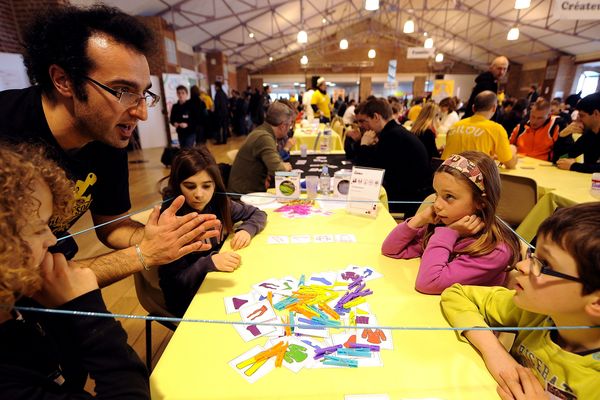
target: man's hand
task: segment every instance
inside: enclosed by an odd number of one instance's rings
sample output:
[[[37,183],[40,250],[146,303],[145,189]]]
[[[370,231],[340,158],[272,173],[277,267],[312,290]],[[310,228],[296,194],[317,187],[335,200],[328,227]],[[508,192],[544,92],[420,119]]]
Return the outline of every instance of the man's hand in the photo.
[[[211,258],[215,266],[218,271],[227,272],[232,272],[236,270],[240,266],[241,262],[241,256],[236,253],[232,252],[225,252],[212,255]]]
[[[95,273],[91,269],[69,266],[63,254],[54,254],[47,252],[40,266],[40,273],[43,280],[42,287],[32,298],[46,307],[54,308],[62,305],[80,296],[99,288]]]
[[[447,226],[458,232],[461,237],[467,237],[475,235],[485,227],[485,223],[483,222],[481,218],[475,215],[467,215],[456,221]]]
[[[233,237],[230,244],[232,249],[234,250],[238,250],[245,247],[249,245],[251,241],[251,237],[249,233],[243,229],[236,232]]]
[[[561,137],[565,137],[574,134],[579,134],[583,133],[584,128],[583,124],[579,121],[574,121],[568,125],[563,130],[559,132],[559,136]]]
[[[371,130],[367,130],[363,135],[361,139],[361,145],[366,145],[368,146],[376,144],[378,140],[377,138],[377,134],[373,131]]]
[[[288,138],[285,145],[284,146],[284,150],[288,152],[294,147],[296,143],[296,139],[292,138]]]
[[[564,158],[557,160],[556,164],[559,169],[566,170],[570,170],[571,166],[577,161],[573,158]]]
[[[351,138],[353,141],[357,142],[361,140],[362,135],[359,129],[351,129],[346,131],[346,136]]]
[[[161,215],[158,207],[154,208],[144,229],[144,237],[139,245],[145,260],[149,266],[157,266],[166,264],[192,252],[209,250],[212,245],[202,242],[206,239],[220,235],[221,224],[214,214],[199,214],[194,212],[178,217],[175,213],[181,208],[185,201],[184,196],[180,195],[174,201]]]
[[[548,400],[549,398],[544,389],[531,370],[519,365],[516,368],[517,375],[500,373],[500,378],[505,382],[497,387],[497,391],[502,400]]]

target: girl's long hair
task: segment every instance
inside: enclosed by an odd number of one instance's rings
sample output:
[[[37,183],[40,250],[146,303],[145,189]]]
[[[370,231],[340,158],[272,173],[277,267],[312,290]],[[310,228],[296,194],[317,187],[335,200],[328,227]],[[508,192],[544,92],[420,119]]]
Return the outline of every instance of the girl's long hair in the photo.
[[[226,194],[226,189],[218,165],[208,149],[204,146],[196,146],[196,147],[184,149],[177,154],[172,163],[170,176],[161,179],[161,182],[168,179],[167,184],[161,191],[163,198],[174,198],[182,194],[180,188],[180,184],[186,179],[202,171],[206,171],[213,180],[215,184],[215,190],[212,198],[206,206],[217,210],[226,234],[233,232],[233,223],[231,215],[230,201]]]
[[[436,173],[445,172],[467,183],[472,190],[473,200],[477,207],[476,213],[483,221],[485,225],[481,232],[477,236],[475,241],[463,249],[454,252],[453,256],[457,254],[465,254],[476,257],[488,254],[494,250],[500,243],[504,243],[512,250],[511,266],[520,260],[520,243],[518,238],[512,230],[496,218],[496,212],[501,192],[501,183],[498,169],[494,161],[486,154],[476,151],[466,151],[459,154],[476,164],[482,174],[485,193],[481,192],[478,187],[457,169],[442,165],[437,169]],[[423,243],[424,249],[436,226],[431,223],[427,228]]]
[[[418,136],[425,132],[428,128],[434,131],[434,122],[436,118],[439,113],[439,107],[433,102],[426,102],[423,106],[417,118],[413,124],[411,128],[411,132]]]

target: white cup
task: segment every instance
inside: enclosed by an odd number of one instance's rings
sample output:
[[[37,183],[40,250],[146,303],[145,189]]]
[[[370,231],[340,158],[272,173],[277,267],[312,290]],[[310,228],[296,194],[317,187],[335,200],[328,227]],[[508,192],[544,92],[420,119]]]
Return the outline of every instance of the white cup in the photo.
[[[307,198],[310,199],[314,199],[317,197],[318,189],[319,177],[315,175],[308,175],[310,176],[306,176],[306,180]]]
[[[301,157],[305,158],[306,156],[307,158],[307,145],[305,144],[301,144],[300,147]]]

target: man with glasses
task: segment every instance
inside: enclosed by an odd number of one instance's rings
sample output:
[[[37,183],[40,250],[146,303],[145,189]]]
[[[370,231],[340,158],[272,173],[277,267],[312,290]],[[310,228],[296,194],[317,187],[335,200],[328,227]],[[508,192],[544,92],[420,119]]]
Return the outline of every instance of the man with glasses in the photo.
[[[127,215],[131,207],[129,195],[127,147],[138,121],[147,119],[147,108],[155,106],[161,98],[151,91],[150,73],[146,55],[152,50],[154,39],[150,30],[140,21],[113,8],[102,6],[87,8],[60,6],[39,15],[24,33],[25,63],[29,77],[34,86],[25,89],[0,92],[0,137],[13,142],[29,142],[40,143],[48,148],[48,155],[61,165],[75,185],[76,202],[69,219],[51,221],[51,228],[60,241],[53,251],[63,253],[70,259],[78,250],[73,238],[61,240],[71,226],[89,209],[93,219],[97,236],[104,245],[117,251],[89,260],[79,260],[73,264],[88,266],[96,273],[100,286],[104,286],[143,269],[165,264],[193,251],[207,249],[200,239],[219,234],[215,231],[203,233],[220,223],[211,216],[176,217],[175,213],[183,203],[183,198],[177,199],[169,209],[161,215],[155,209],[146,226],[133,221]]]
[[[235,193],[265,192],[269,185],[269,178],[277,171],[288,171],[292,169],[291,164],[283,161],[277,149],[277,140],[286,137],[288,131],[293,125],[295,118],[295,111],[282,102],[276,101],[268,108],[264,123],[253,130],[249,135],[236,156],[232,166],[228,184],[228,191]]]
[[[453,285],[442,293],[442,308],[451,326],[466,328],[459,336],[467,339],[480,353],[488,369],[498,384],[498,392],[502,399],[597,399],[600,379],[600,281],[600,202],[582,204],[559,210],[540,225],[535,256],[530,248],[525,259],[516,264],[515,290],[498,287],[484,287]],[[473,330],[469,327],[494,327],[501,331],[509,327],[516,337],[508,352],[491,330]]]

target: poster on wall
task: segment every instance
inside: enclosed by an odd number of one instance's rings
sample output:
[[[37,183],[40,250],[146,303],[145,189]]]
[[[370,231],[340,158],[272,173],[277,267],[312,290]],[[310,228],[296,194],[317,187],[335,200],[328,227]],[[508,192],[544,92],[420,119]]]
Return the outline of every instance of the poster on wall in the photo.
[[[432,99],[439,103],[443,98],[450,97],[454,96],[454,80],[435,80],[432,93]]]
[[[0,90],[17,89],[25,88],[30,86],[30,84],[23,61],[23,58],[21,54],[7,53],[0,52]]]

